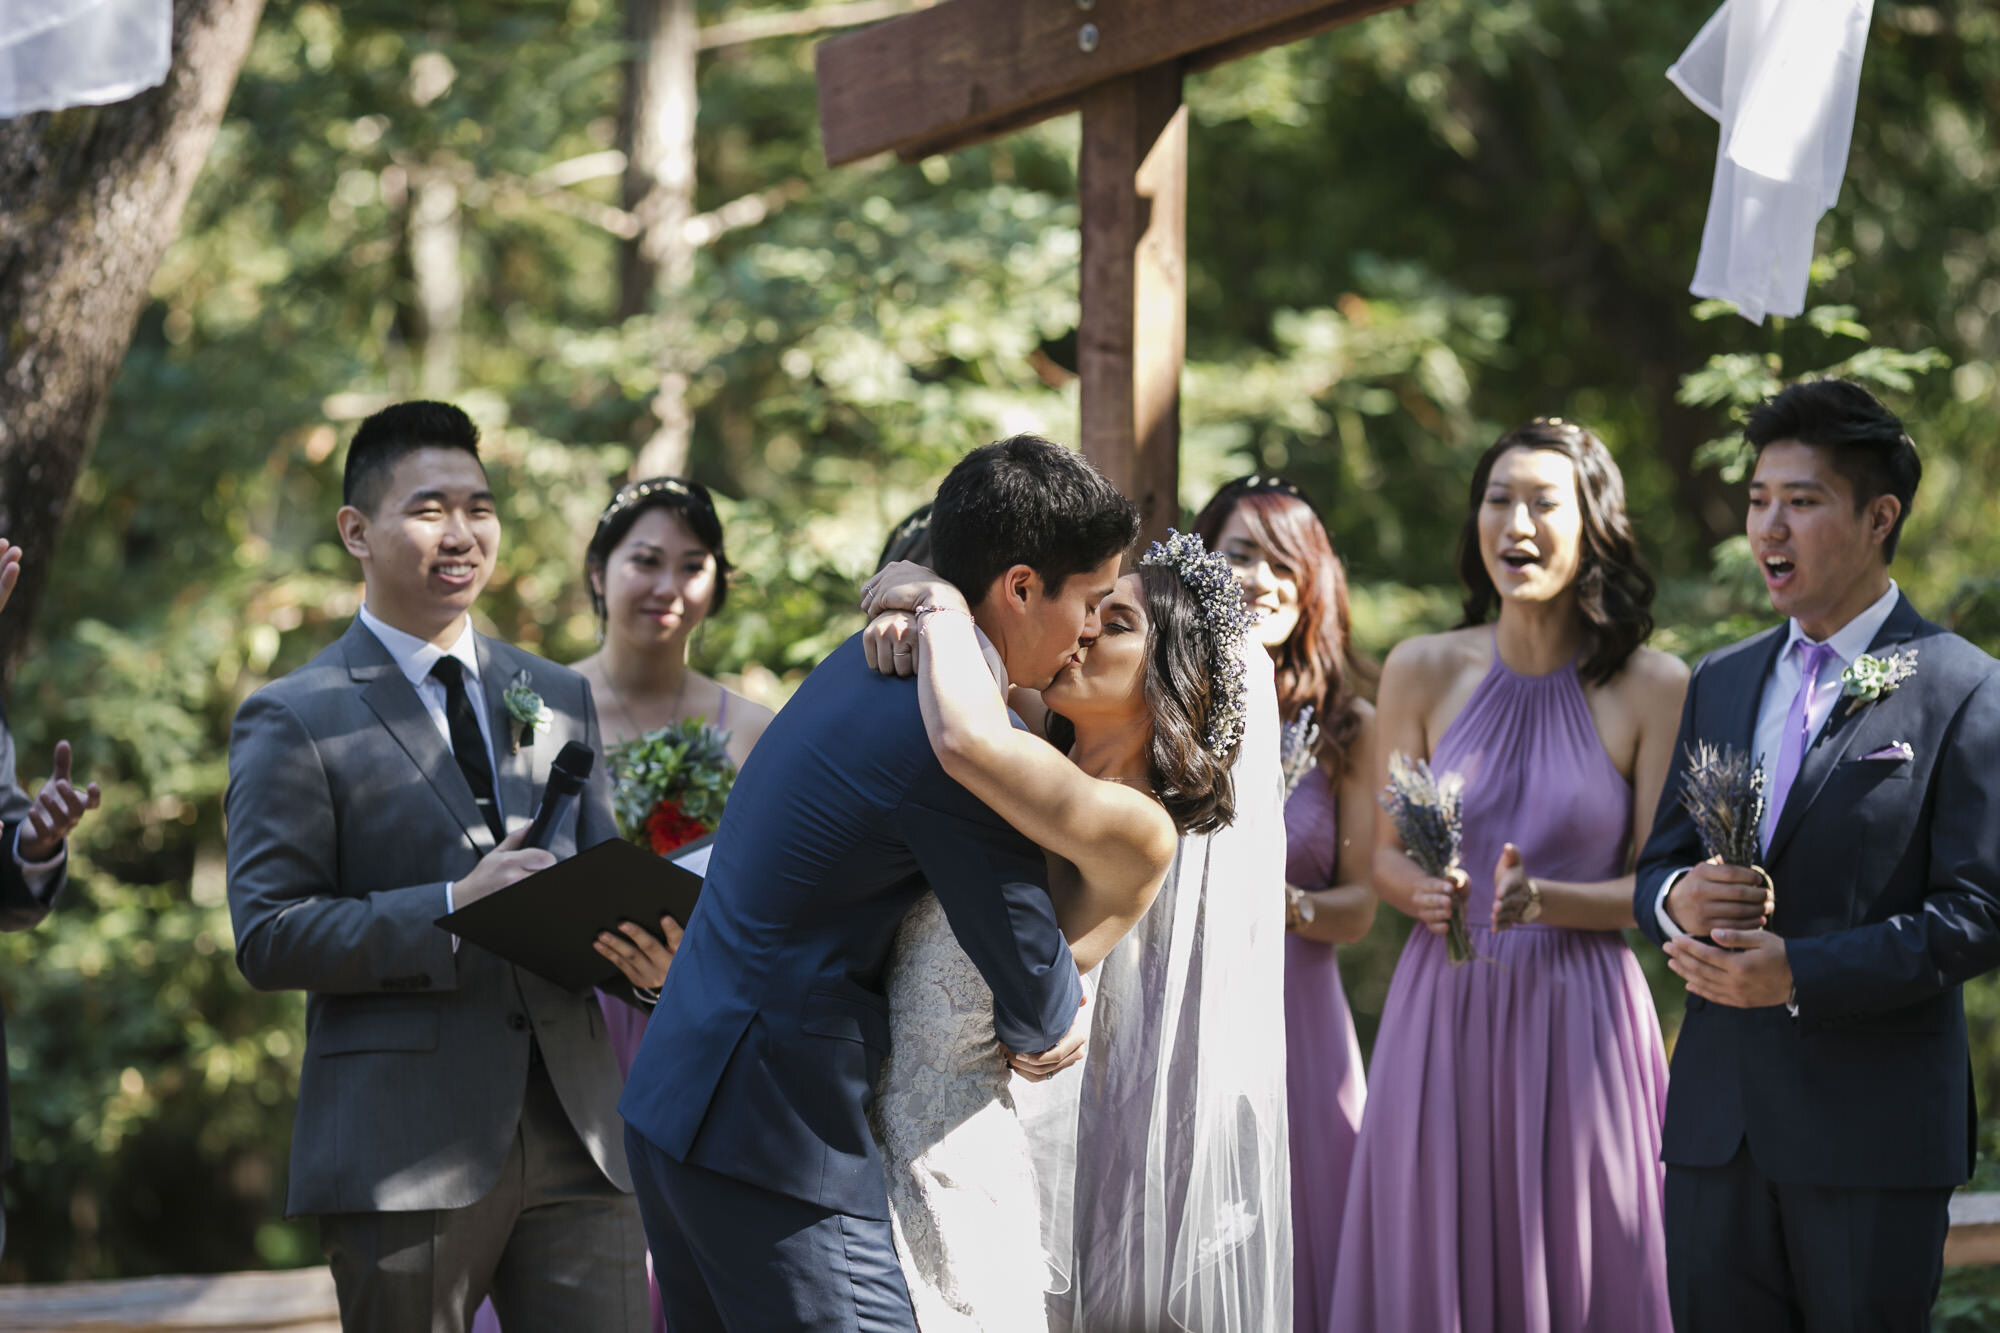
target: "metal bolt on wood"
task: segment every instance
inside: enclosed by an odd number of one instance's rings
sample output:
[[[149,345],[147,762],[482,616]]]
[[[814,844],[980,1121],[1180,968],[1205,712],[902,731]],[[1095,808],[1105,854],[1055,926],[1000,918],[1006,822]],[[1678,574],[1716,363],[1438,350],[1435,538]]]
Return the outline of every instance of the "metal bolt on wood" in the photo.
[[[1099,46],[1099,30],[1096,24],[1085,23],[1080,29],[1078,35],[1078,41],[1079,49],[1086,54],[1093,53]]]

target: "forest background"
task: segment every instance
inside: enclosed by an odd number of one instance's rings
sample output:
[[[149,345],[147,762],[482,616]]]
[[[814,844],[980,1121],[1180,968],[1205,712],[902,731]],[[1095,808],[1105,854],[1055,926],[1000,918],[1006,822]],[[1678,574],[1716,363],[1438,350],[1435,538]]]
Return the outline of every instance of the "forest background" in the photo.
[[[286,1154],[303,1032],[302,996],[253,993],[233,967],[220,813],[229,720],[242,697],[337,636],[358,603],[357,573],[332,533],[345,435],[375,406],[417,393],[455,398],[483,425],[507,531],[480,628],[568,661],[594,646],[579,560],[598,510],[650,438],[663,381],[687,425],[665,453],[718,492],[741,582],[698,646],[697,663],[776,705],[818,657],[858,626],[853,598],[886,532],[969,445],[1023,429],[1077,438],[1075,117],[944,158],[828,170],[818,147],[811,48],[788,4],[701,2],[693,211],[677,272],[635,280],[618,153],[630,144],[628,17],[619,0],[468,0],[452,5],[270,0],[178,238],[162,265],[72,504],[34,624],[17,658],[8,709],[31,778],[64,736],[106,801],[74,842],[68,896],[42,928],[0,940],[18,1166],[6,1180],[8,1280],[296,1266],[318,1260],[313,1228],[281,1219]],[[1907,418],[1927,471],[1895,572],[1921,609],[2000,650],[2000,141],[2000,12],[1978,3],[1876,3],[1846,189],[1823,226],[1809,316],[1756,327],[1686,294],[1708,198],[1717,128],[1662,77],[1714,1],[1430,0],[1190,79],[1189,326],[1182,503],[1197,508],[1220,479],[1254,469],[1292,476],[1317,500],[1353,575],[1355,635],[1371,655],[1457,618],[1452,552],[1472,458],[1505,427],[1546,412],[1592,423],[1621,459],[1641,544],[1663,581],[1656,642],[1691,658],[1768,620],[1743,540],[1735,414],[1785,376],[1832,369],[1869,379]],[[1342,961],[1364,1039],[1371,1038],[1406,925],[1390,911]],[[1967,988],[1982,1106],[2000,1096],[2000,980]],[[1666,1032],[1678,1028],[1681,986],[1642,944]]]

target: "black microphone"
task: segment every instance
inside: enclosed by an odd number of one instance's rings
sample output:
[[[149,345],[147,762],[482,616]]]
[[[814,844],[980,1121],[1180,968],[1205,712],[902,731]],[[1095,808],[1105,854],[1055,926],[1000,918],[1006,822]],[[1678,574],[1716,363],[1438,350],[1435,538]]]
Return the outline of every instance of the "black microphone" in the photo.
[[[547,850],[557,828],[580,794],[594,766],[594,753],[586,744],[573,741],[565,745],[553,763],[538,812],[523,841],[523,846]]]

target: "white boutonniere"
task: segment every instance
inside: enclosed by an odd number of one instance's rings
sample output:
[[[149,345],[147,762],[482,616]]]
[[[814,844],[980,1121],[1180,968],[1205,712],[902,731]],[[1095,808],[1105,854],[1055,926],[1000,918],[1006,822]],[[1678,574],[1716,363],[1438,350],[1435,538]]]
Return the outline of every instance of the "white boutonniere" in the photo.
[[[1856,658],[1841,674],[1842,693],[1848,701],[1846,707],[1850,713],[1893,692],[1916,672],[1917,649],[1911,648],[1881,658],[1865,653]]]
[[[541,697],[532,687],[530,673],[524,669],[515,675],[504,693],[504,702],[509,716],[514,725],[511,729],[512,752],[517,754],[522,744],[532,744],[535,728],[553,725],[554,716]]]

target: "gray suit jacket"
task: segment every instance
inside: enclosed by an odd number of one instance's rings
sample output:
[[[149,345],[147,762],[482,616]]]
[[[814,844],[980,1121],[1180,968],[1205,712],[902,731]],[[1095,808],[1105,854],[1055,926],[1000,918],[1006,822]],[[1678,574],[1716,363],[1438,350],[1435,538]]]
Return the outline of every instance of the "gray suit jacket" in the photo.
[[[456,761],[416,692],[380,641],[357,618],[342,638],[300,669],[258,691],[239,708],[232,730],[228,795],[228,891],[240,971],[259,990],[307,990],[307,1036],[291,1156],[290,1215],[465,1207],[494,1187],[519,1123],[533,1034],[570,1121],[608,1179],[623,1191],[631,1188],[616,1110],[621,1080],[596,998],[561,989],[468,942],[458,947],[433,921],[446,910],[445,883],[465,877],[494,845]],[[600,750],[596,715],[586,681],[566,668],[481,635],[476,643],[494,744],[500,802],[510,830],[532,820],[553,757],[571,739]],[[570,827],[559,829],[552,851],[561,857],[616,836],[601,763]],[[502,693],[523,669],[555,718],[515,753]]]
[[[14,855],[16,832],[32,805],[32,800],[18,784],[14,742],[4,722],[0,719],[0,930],[15,931],[35,927],[48,913],[66,881],[67,861],[37,893],[30,887]],[[0,1171],[12,1165],[10,1114],[6,1078],[6,1054],[4,1026],[0,1026]]]

